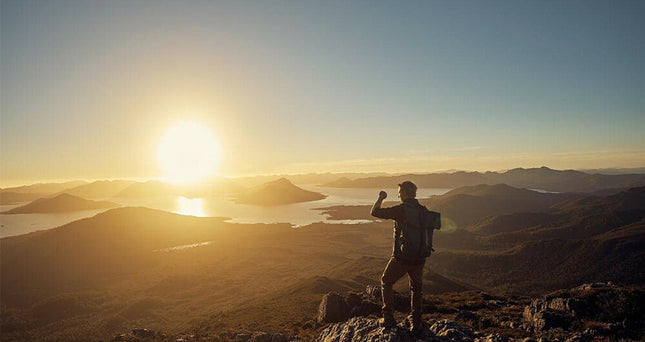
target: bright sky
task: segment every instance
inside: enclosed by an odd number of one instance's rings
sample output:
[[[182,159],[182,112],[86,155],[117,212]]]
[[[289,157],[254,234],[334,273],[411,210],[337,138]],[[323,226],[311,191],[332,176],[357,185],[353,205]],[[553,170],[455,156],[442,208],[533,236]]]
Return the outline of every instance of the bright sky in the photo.
[[[215,135],[221,148],[219,174],[227,175],[275,173],[357,171],[416,172],[452,169],[493,170],[517,167],[589,168],[645,167],[645,1],[153,1],[1,1],[0,55],[1,75],[0,177],[2,185],[29,180],[156,177],[161,173],[156,151],[164,133],[181,121],[197,122]]]

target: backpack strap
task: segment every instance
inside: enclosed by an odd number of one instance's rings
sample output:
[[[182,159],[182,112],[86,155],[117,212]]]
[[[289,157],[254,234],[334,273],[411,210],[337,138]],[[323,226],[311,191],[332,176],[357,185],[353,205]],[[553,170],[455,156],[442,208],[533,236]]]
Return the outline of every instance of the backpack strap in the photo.
[[[421,205],[417,205],[416,209],[418,213],[418,223],[420,224],[414,224],[407,220],[407,215],[404,219],[404,224],[416,229],[424,229],[424,227],[422,227],[423,217],[423,209],[425,209],[425,207]]]
[[[403,223],[412,227],[423,231],[423,240],[425,241],[425,245],[430,247],[433,252],[435,251],[428,240],[429,238],[428,232],[427,229],[435,229],[433,228],[428,228],[422,227],[423,221],[423,217],[424,209],[427,210],[427,208],[420,204],[417,206],[418,216],[418,225],[413,224],[407,220],[407,216],[404,222]]]

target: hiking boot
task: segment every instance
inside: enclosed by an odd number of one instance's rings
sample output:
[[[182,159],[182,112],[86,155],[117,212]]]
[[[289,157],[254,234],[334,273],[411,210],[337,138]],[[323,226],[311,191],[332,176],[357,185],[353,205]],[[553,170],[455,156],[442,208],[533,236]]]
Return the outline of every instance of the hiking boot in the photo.
[[[396,321],[393,317],[383,317],[378,320],[379,326],[387,329],[395,327],[397,322]]]

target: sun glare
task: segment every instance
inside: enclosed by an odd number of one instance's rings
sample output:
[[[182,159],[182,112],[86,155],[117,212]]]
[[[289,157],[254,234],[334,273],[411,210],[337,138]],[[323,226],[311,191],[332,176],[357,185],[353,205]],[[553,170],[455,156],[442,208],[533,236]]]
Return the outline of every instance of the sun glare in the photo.
[[[220,159],[220,152],[219,145],[213,134],[206,127],[194,122],[184,122],[171,127],[162,137],[158,147],[158,160],[164,176],[165,180],[175,183],[194,183],[214,175]]]

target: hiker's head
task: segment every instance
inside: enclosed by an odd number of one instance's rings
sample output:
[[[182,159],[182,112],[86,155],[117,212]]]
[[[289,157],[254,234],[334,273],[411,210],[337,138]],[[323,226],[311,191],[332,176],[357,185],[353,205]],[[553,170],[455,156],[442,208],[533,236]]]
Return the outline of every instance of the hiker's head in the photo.
[[[404,181],[398,185],[398,191],[400,200],[403,201],[406,199],[414,199],[416,196],[417,186],[413,183],[410,181]]]

